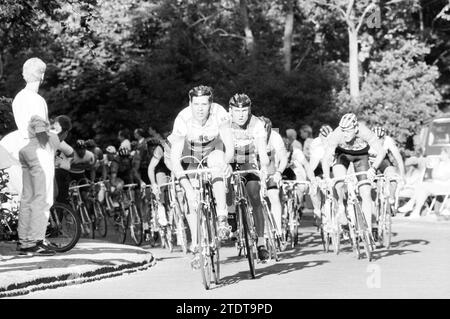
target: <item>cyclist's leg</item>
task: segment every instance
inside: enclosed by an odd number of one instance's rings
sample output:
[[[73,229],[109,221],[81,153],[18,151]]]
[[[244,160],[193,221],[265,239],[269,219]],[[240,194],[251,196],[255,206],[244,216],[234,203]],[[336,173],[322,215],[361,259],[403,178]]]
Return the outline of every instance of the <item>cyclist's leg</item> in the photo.
[[[166,212],[166,208],[165,204],[167,199],[166,200],[167,195],[165,191],[167,187],[163,187],[161,188],[160,189],[160,196],[158,206],[159,204],[158,215],[158,219],[159,223],[163,226],[166,226],[167,224]],[[164,184],[168,182],[168,176],[163,172],[158,172],[155,174],[156,180],[156,182],[158,186]]]
[[[255,224],[256,231],[258,238],[258,246],[265,246],[264,233],[264,226],[265,226],[260,193],[260,182],[258,177],[250,174],[245,177],[247,180],[246,189],[251,203]]]
[[[338,207],[337,216],[341,225],[347,225],[347,220],[345,216],[345,208],[344,204],[345,190],[345,186],[343,182],[339,182],[335,184],[335,188],[337,195],[338,203]],[[346,176],[348,167],[349,166],[349,162],[347,158],[343,153],[337,157],[337,161],[332,169],[334,178],[342,178]],[[353,220],[352,214],[350,214],[350,218]]]
[[[271,206],[271,211],[274,217],[277,228],[277,231],[281,234],[282,207],[280,197],[280,190],[277,184],[273,180],[273,176],[270,176],[267,182],[267,193]]]
[[[389,203],[392,205],[396,204],[395,203],[395,196],[398,184],[397,181],[391,181],[389,187]],[[395,174],[399,174],[399,170],[395,167],[393,166],[389,166],[384,170],[384,174],[387,176]]]
[[[227,238],[230,232],[230,228],[228,224],[228,215],[225,185],[224,176],[220,173],[226,165],[225,160],[225,153],[220,150],[214,150],[209,154],[208,159],[208,167],[213,168],[218,168],[218,173],[214,172],[212,175],[212,187],[214,195],[216,202],[216,210],[218,218],[219,230],[219,236],[223,239]]]
[[[306,172],[304,168],[303,167],[299,167],[294,170],[295,176],[295,180],[298,181],[306,181],[307,179]],[[306,188],[306,187],[302,185],[296,187],[297,196],[299,200],[299,203],[301,204],[303,203],[304,195]]]
[[[372,198],[372,192],[371,194],[372,189],[371,184],[368,182],[363,184],[359,187],[359,191],[362,201],[361,207],[368,225],[370,231],[372,231],[372,222],[376,221],[376,211],[373,199]],[[369,170],[369,162],[368,155],[362,155],[353,161],[354,169],[355,167],[355,172],[360,172]],[[367,178],[364,174],[357,177],[358,181],[366,180]]]

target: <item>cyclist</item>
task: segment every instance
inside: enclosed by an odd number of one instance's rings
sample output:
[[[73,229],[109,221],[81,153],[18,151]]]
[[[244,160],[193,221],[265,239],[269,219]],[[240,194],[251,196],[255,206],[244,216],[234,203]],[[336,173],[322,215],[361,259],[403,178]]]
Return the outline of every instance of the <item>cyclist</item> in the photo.
[[[371,129],[377,136],[380,140],[386,152],[386,155],[381,164],[379,168],[379,172],[388,176],[394,174],[399,174],[403,181],[405,177],[405,168],[403,160],[399,150],[394,140],[390,136],[386,135],[385,129],[381,127],[375,127]],[[392,208],[395,204],[395,195],[398,185],[397,181],[392,181],[390,184],[390,195],[389,202]],[[373,162],[373,161],[377,154],[371,149],[369,151],[369,161]]]
[[[260,119],[264,120],[267,138],[267,153],[270,160],[268,171],[267,188],[267,193],[271,206],[271,210],[274,216],[278,232],[281,234],[281,223],[282,207],[280,197],[280,189],[279,185],[282,179],[282,173],[286,168],[288,161],[288,153],[284,145],[283,139],[277,131],[272,128],[272,122],[268,118],[261,116]]]
[[[324,157],[327,140],[328,135],[334,130],[328,125],[322,125],[319,131],[319,136],[312,140],[310,147],[310,159],[309,163],[311,168],[313,171],[316,178],[322,178],[323,174],[322,161]],[[320,192],[317,192],[317,196],[310,196],[314,207],[321,208],[321,196]],[[316,226],[322,222],[326,222],[320,220],[320,209],[315,209]]]
[[[358,181],[370,179],[374,177],[386,154],[386,153],[376,135],[364,125],[358,123],[356,115],[352,113],[347,113],[341,119],[338,127],[328,136],[325,154],[322,163],[324,179],[329,180],[330,176],[330,161],[335,154],[337,160],[332,167],[334,178],[341,178],[345,176],[351,162],[353,164],[355,172],[367,171],[367,175],[362,175],[358,176]],[[362,207],[370,232],[372,229],[372,218],[375,219],[375,211],[371,194],[371,187],[370,183],[363,183],[359,188],[362,201]],[[344,195],[345,195],[342,181],[335,185],[338,196],[338,218],[343,226],[348,225],[345,216]],[[369,148],[372,147],[377,154],[377,156],[373,164],[369,166]]]
[[[207,166],[217,168],[220,172],[212,174],[212,184],[214,196],[217,204],[218,226],[218,232],[221,239],[227,238],[229,234],[229,227],[227,221],[227,212],[224,181],[222,177],[230,173],[229,163],[233,157],[233,138],[228,114],[222,106],[213,102],[213,95],[212,88],[203,85],[195,87],[189,91],[189,106],[183,109],[177,116],[173,125],[171,149],[171,156],[172,171],[184,189],[188,200],[189,212],[186,217],[191,230],[192,244],[191,249],[195,255],[191,264],[195,270],[199,265],[199,257],[197,243],[196,208],[196,193],[189,177],[184,174],[184,169],[197,169],[197,163],[193,161],[180,163],[183,154],[193,156],[201,161],[208,156]]]
[[[150,182],[147,171],[151,156],[148,151],[148,147],[146,141],[144,137],[144,130],[141,128],[137,128],[134,132],[134,136],[137,142],[137,150],[139,153],[140,159],[139,174],[142,179],[146,184],[150,184]]]
[[[309,164],[306,157],[301,149],[296,147],[289,153],[288,160],[288,167],[284,170],[283,175],[284,179],[288,180],[305,181],[309,180],[312,186],[309,190],[310,196],[311,197],[314,209],[314,215],[316,219],[320,218],[320,203],[318,199],[316,199],[317,195],[316,180],[314,173]],[[308,191],[307,186],[300,185],[296,188],[297,190],[297,195],[301,204],[305,193]]]
[[[264,122],[257,117],[252,115],[251,109],[252,103],[249,97],[245,94],[236,94],[229,100],[229,109],[231,116],[231,122],[234,138],[234,146],[235,152],[233,164],[233,171],[239,164],[239,169],[243,170],[254,169],[258,169],[257,157],[256,154],[259,154],[259,160],[261,167],[262,175],[266,176],[268,170],[268,166],[270,161],[266,151],[267,145],[266,131],[264,127]],[[260,190],[260,180],[259,176],[252,174],[245,174],[247,192],[253,209],[253,213],[256,231],[258,238],[257,244],[258,256],[259,260],[265,260],[269,258],[269,253],[266,247],[264,235],[264,228],[265,224],[261,201]],[[234,207],[230,191],[227,197],[229,208]]]
[[[166,140],[161,140],[159,144],[154,148],[148,168],[148,176],[151,182],[153,192],[155,196],[159,196],[159,205],[161,205],[165,208],[157,210],[162,213],[158,215],[161,226],[165,226],[167,223],[166,215],[162,212],[168,211],[167,191],[167,185],[161,190],[159,186],[168,182],[169,178],[171,172],[170,171],[165,164],[164,157],[165,152],[164,145],[167,143]]]

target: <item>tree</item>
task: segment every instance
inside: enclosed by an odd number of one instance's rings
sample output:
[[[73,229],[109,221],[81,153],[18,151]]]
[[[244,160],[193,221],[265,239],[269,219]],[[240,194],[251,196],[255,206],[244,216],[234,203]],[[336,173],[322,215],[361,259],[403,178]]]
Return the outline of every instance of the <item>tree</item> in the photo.
[[[426,44],[422,43],[415,39],[411,40],[397,39],[397,48],[380,53],[380,60],[370,62],[369,73],[362,85],[359,104],[354,102],[346,89],[339,93],[336,101],[341,113],[352,111],[357,113],[359,117],[366,120],[371,126],[378,125],[386,128],[388,132],[400,145],[404,151],[407,140],[418,132],[425,122],[439,113],[438,106],[442,98],[437,88],[437,80],[439,76],[438,67],[427,65],[424,59],[430,51]]]
[[[371,13],[371,19],[366,22],[374,26],[374,19],[379,19],[379,10],[377,6],[377,0],[362,0],[358,1],[352,0],[328,0],[326,1],[314,1],[319,5],[327,6],[336,11],[345,22],[347,27],[349,46],[349,75],[350,93],[353,99],[357,100],[359,96],[359,81],[358,58],[358,35],[361,28],[366,20],[365,20],[369,13]]]

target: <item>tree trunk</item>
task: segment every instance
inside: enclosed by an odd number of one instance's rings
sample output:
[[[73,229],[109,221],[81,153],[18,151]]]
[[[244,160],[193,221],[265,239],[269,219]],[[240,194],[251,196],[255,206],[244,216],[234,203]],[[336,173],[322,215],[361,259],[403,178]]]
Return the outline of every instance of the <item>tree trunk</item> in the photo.
[[[3,77],[4,69],[3,56],[2,52],[0,52],[0,81]]]
[[[355,28],[350,27],[348,28],[349,38],[349,72],[350,94],[355,101],[359,96],[359,83],[358,60],[358,37],[357,32]]]
[[[246,0],[240,0],[240,8],[241,18],[244,26],[245,40],[246,48],[248,52],[251,56],[255,54],[255,48],[254,37],[250,27],[249,21],[248,17],[247,2]]]
[[[283,43],[284,68],[286,73],[290,73],[291,69],[292,61],[292,41],[294,21],[293,0],[287,0],[287,9],[285,25]]]

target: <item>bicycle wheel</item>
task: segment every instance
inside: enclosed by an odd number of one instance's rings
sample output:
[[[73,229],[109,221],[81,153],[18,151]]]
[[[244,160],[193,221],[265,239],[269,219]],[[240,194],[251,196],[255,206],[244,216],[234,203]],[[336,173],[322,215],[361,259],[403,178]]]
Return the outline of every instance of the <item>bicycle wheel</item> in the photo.
[[[242,224],[243,228],[243,234],[245,245],[244,249],[245,249],[246,256],[248,260],[251,278],[254,279],[256,275],[255,270],[255,253],[253,241],[251,237],[250,229],[248,220],[250,216],[246,205],[242,202],[237,206],[239,210],[238,213],[241,219]]]
[[[391,208],[389,204],[390,203],[386,203],[386,207],[385,209],[383,226],[382,233],[382,245],[388,249],[390,249],[391,244],[392,228],[392,221]]]
[[[219,252],[220,248],[220,240],[218,239],[217,232],[217,220],[214,208],[213,207],[213,211],[210,217],[211,243],[210,249],[211,255],[211,261],[212,271],[214,279],[215,284],[218,285],[220,281],[220,256]]]
[[[331,220],[333,227],[332,238],[331,238],[333,246],[333,249],[336,255],[338,255],[340,250],[340,246],[341,234],[340,225],[336,215],[336,203],[334,199],[330,202],[330,212]]]
[[[197,216],[198,244],[200,260],[200,267],[202,278],[203,284],[206,290],[209,290],[211,285],[211,276],[212,274],[210,257],[209,250],[209,243],[210,241],[209,236],[209,232],[207,223],[205,219],[204,211],[204,207],[201,203],[197,212]]]
[[[51,245],[52,249],[58,252],[66,252],[73,248],[77,243],[81,235],[81,222],[78,215],[71,209],[71,207],[65,204],[55,202],[50,211],[49,222],[46,231],[46,239]]]
[[[99,236],[103,238],[106,237],[107,233],[107,220],[104,208],[98,200],[95,200],[94,203],[95,223],[95,231]]]
[[[326,252],[326,248],[325,233],[323,227],[323,225],[321,225],[320,230],[321,240],[323,247],[324,252]]]
[[[174,208],[173,206],[174,212],[175,217],[174,215],[176,225],[177,243],[177,244],[181,246],[183,253],[187,254],[188,252],[187,236],[186,232],[186,228],[181,210],[178,203],[175,203]]]
[[[95,223],[93,220],[92,216],[89,216],[88,210],[84,204],[82,204],[78,207],[81,218],[82,224],[81,223],[82,229],[82,237],[88,237],[95,238],[94,227]]]
[[[267,233],[267,245],[269,252],[270,258],[272,258],[278,261],[277,247],[276,236],[276,231],[273,226],[270,214],[271,214],[267,206],[263,204],[263,208],[265,221],[265,226]]]
[[[129,216],[128,220],[129,220],[128,228],[130,232],[130,236],[133,241],[135,245],[139,246],[142,244],[143,238],[143,224],[142,220],[141,215],[136,206],[133,202],[129,208]]]
[[[130,214],[128,208],[126,211],[121,205],[119,214],[114,221],[117,232],[118,242],[124,244],[126,240],[127,231],[130,220]]]
[[[366,256],[369,261],[369,263],[372,259],[371,248],[371,241],[369,231],[365,231],[363,235],[364,250],[365,250]]]

